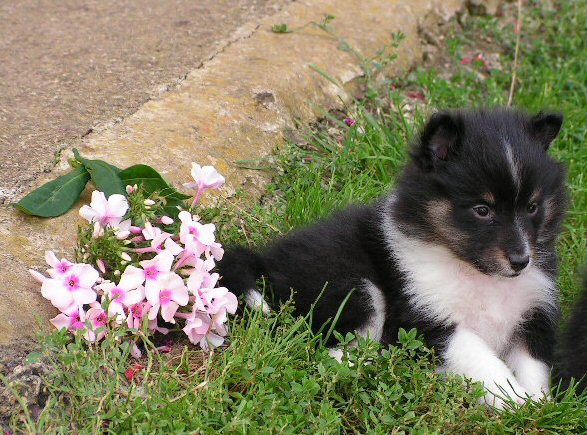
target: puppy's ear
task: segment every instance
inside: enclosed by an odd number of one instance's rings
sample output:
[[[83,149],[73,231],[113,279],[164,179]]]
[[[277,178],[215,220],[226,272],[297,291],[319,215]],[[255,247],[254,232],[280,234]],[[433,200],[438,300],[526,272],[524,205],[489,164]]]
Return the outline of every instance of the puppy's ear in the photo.
[[[424,128],[420,136],[420,140],[417,142],[411,155],[414,162],[423,170],[427,172],[432,170],[439,162],[450,160],[458,151],[463,130],[463,122],[459,115],[455,113],[445,112],[439,112],[432,116]]]
[[[549,148],[552,142],[558,135],[562,126],[563,120],[563,115],[556,113],[546,113],[540,112],[530,119],[530,132],[533,138],[546,150]]]

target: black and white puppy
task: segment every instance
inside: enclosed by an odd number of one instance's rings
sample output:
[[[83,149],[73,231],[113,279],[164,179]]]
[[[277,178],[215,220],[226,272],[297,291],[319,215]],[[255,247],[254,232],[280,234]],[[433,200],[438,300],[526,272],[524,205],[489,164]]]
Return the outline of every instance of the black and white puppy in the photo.
[[[485,402],[502,408],[505,402],[494,395],[507,395],[522,402],[525,397],[539,398],[549,393],[549,378],[553,344],[559,309],[556,286],[557,262],[555,243],[567,205],[564,167],[546,152],[562,126],[562,115],[539,113],[533,117],[515,109],[438,112],[427,123],[413,147],[410,161],[398,181],[395,191],[370,205],[353,206],[311,226],[297,230],[259,251],[243,248],[229,249],[220,265],[221,283],[237,294],[244,293],[248,305],[270,309],[256,287],[256,279],[263,275],[270,283],[274,302],[288,300],[293,290],[296,310],[300,315],[308,311],[327,282],[327,286],[315,309],[313,317],[317,327],[334,317],[341,303],[351,289],[355,289],[335,328],[342,333],[350,331],[387,343],[396,341],[399,328],[417,328],[444,359],[441,370],[463,375],[483,383],[488,391]]]

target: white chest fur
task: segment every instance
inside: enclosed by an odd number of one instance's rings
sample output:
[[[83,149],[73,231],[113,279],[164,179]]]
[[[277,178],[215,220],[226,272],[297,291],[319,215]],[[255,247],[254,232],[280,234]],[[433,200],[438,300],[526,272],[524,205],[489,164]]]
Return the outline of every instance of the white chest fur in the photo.
[[[429,244],[407,237],[397,230],[392,220],[388,218],[385,227],[387,241],[402,271],[406,274],[408,281],[406,291],[413,306],[429,319],[447,324],[465,327],[476,332],[497,354],[501,354],[510,343],[513,331],[524,319],[524,314],[535,307],[554,308],[556,301],[553,282],[539,269],[531,267],[516,278],[504,278],[485,275],[467,263],[458,259],[445,247]]]

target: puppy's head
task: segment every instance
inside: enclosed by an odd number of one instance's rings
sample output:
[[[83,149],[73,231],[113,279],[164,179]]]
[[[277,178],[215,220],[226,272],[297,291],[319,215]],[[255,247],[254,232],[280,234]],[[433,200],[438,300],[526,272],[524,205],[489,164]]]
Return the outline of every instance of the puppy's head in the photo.
[[[549,266],[554,258],[554,241],[559,231],[567,203],[564,185],[565,173],[563,166],[548,154],[549,147],[558,134],[562,125],[562,115],[542,113],[532,116],[516,110],[500,109],[465,112],[441,112],[433,116],[424,128],[412,151],[412,161],[400,183],[399,190],[400,200],[397,214],[400,224],[411,229],[420,238],[447,246],[458,258],[468,262],[486,274],[511,277],[516,276],[532,265]]]

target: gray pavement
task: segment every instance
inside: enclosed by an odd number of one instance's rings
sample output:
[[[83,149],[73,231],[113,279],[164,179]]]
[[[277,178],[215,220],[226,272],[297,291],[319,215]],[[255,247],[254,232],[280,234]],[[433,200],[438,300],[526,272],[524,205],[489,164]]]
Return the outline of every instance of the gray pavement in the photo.
[[[100,125],[117,122],[137,110],[143,103],[173,87],[188,73],[227,44],[227,38],[246,22],[256,21],[279,10],[292,0],[17,0],[0,1],[0,205],[18,200],[43,173],[51,170],[62,149],[74,145]]]

